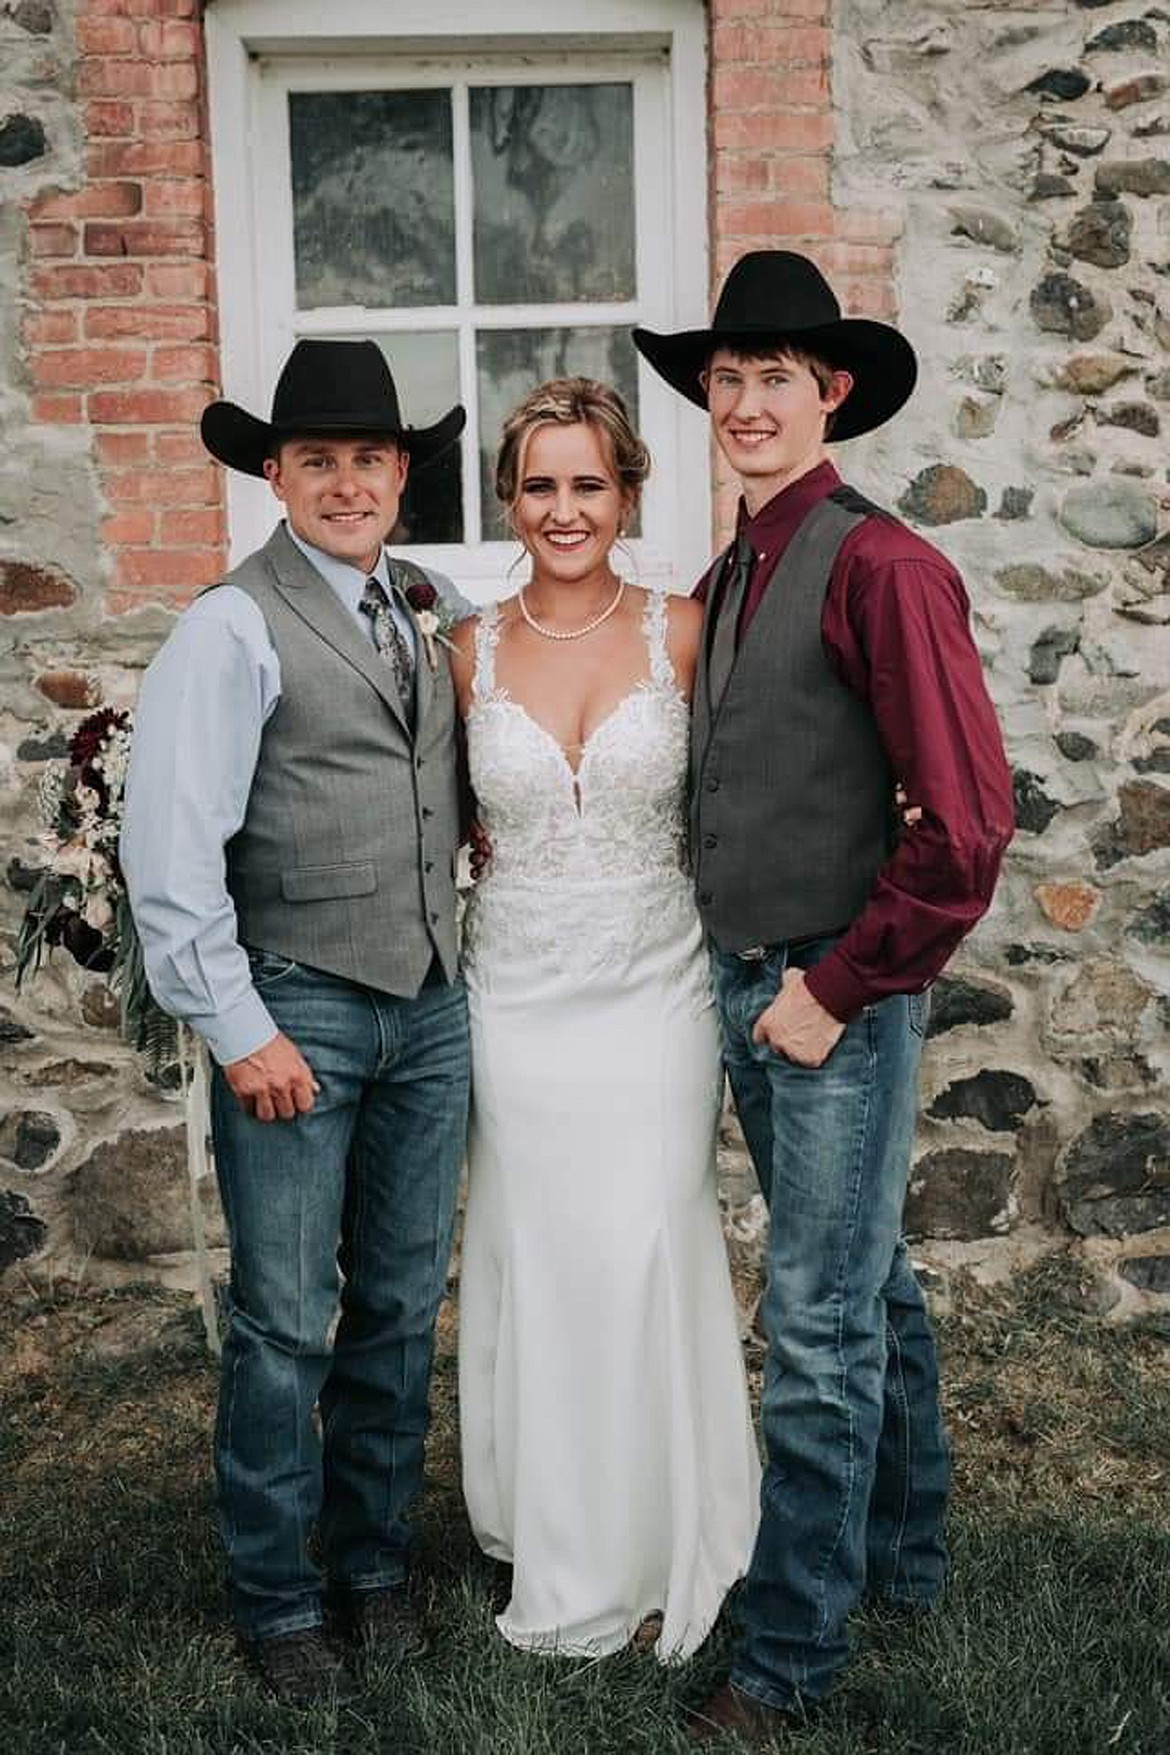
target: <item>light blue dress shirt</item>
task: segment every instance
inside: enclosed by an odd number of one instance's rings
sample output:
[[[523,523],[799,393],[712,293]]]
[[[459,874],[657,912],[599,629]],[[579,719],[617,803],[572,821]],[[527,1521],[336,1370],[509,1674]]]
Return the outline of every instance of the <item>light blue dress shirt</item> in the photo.
[[[199,1032],[221,1065],[240,1059],[273,1039],[277,1028],[251,981],[247,957],[238,940],[235,908],[227,889],[225,847],[244,822],[264,725],[280,699],[280,667],[261,610],[243,590],[226,584],[201,596],[186,611],[146,671],[136,711],[120,855],[152,993],[163,1008]],[[289,528],[288,534],[374,642],[372,624],[358,607],[368,575],[306,543]],[[374,573],[387,591],[392,613],[415,650],[414,627],[391,593],[387,555],[383,552]],[[440,574],[427,574],[457,615],[471,613],[471,607]]]

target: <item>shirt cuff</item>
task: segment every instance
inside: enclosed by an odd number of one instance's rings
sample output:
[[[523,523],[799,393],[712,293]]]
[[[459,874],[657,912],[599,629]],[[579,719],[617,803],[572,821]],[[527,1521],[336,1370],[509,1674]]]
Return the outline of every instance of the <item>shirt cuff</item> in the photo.
[[[805,987],[814,999],[840,1023],[847,1024],[863,1010],[871,997],[864,985],[855,978],[835,951],[805,972]]]
[[[258,994],[252,989],[226,1011],[212,1015],[194,1016],[188,1019],[191,1026],[205,1041],[214,1059],[222,1066],[243,1058],[269,1043],[279,1032]]]

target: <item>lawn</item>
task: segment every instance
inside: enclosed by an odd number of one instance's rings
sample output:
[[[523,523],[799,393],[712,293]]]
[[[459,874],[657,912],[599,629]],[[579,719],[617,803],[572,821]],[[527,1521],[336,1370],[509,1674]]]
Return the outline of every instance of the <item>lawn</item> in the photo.
[[[58,1286],[50,1297],[24,1283],[15,1269],[0,1300],[0,1482],[0,1748],[4,1755],[485,1755],[621,1755],[688,1748],[678,1728],[680,1708],[719,1678],[728,1635],[719,1633],[691,1665],[674,1670],[632,1653],[591,1664],[530,1659],[511,1651],[493,1629],[491,1572],[473,1552],[458,1493],[452,1311],[443,1318],[428,1487],[417,1518],[419,1573],[434,1637],[430,1656],[414,1666],[385,1665],[354,1704],[299,1713],[271,1704],[236,1665],[225,1610],[207,1470],[215,1375],[201,1349],[197,1315],[184,1301],[149,1287],[103,1294]],[[956,1462],[952,1585],[940,1611],[916,1624],[859,1616],[855,1657],[830,1708],[783,1744],[794,1755],[1160,1755],[1170,1753],[1170,1317],[1114,1328],[1093,1314],[1080,1267],[1058,1253],[1003,1289],[958,1282],[940,1326]]]

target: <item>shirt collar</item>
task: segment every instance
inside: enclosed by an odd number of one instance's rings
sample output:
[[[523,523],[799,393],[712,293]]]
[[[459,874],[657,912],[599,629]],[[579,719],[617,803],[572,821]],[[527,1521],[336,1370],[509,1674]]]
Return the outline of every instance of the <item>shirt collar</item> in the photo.
[[[745,502],[741,499],[737,514],[736,535],[746,534],[756,556],[766,556],[788,539],[810,510],[840,484],[841,478],[832,463],[826,460],[781,489],[752,516],[748,514]]]
[[[286,521],[286,528],[291,539],[308,561],[349,608],[356,613],[368,578],[375,577],[389,596],[393,593],[386,550],[382,546],[374,570],[368,574],[356,567],[329,554],[303,539]]]

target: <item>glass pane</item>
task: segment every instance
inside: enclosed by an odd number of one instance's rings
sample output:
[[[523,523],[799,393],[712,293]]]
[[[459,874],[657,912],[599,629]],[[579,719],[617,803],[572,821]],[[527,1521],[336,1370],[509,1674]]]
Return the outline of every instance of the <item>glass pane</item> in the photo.
[[[474,251],[475,297],[480,304],[633,299],[636,295],[633,172],[633,91],[629,84],[492,87],[473,89],[469,95],[474,193]]]
[[[592,328],[481,331],[477,337],[482,527],[484,540],[503,540],[509,534],[493,487],[496,453],[504,419],[538,384],[550,378],[577,375],[608,381],[621,393],[636,428],[638,417],[636,356],[628,328]]]
[[[391,365],[403,420],[410,426],[425,427],[442,418],[460,399],[457,335],[451,331],[420,331],[373,336]],[[436,460],[408,476],[399,520],[390,538],[392,547],[424,543],[454,543],[463,542],[462,475],[462,447],[458,443]],[[368,339],[363,334],[339,334],[336,339]]]
[[[449,91],[400,91],[289,93],[297,306],[302,309],[355,304],[373,308],[455,303],[455,248],[451,106]]]

